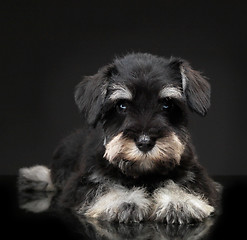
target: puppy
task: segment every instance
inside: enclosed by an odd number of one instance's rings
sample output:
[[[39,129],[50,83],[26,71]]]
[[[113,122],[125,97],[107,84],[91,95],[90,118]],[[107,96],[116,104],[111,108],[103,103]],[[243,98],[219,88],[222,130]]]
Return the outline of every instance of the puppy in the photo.
[[[202,221],[215,213],[219,202],[219,185],[212,180],[198,162],[187,126],[188,109],[205,116],[210,105],[210,86],[206,79],[197,71],[193,70],[187,61],[179,58],[166,59],[148,54],[137,53],[115,59],[112,63],[100,69],[95,75],[86,77],[77,86],[75,92],[75,101],[82,115],[83,123],[82,128],[64,140],[56,150],[50,167],[38,166],[20,169],[19,180],[21,190],[55,191],[59,193],[59,206],[69,208],[79,214],[89,218],[127,223],[151,220],[164,222],[170,224],[182,224]]]

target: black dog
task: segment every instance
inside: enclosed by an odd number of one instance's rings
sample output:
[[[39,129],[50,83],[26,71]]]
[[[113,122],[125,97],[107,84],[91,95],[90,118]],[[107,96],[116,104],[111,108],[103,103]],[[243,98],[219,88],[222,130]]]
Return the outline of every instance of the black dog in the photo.
[[[28,189],[50,191],[56,190],[61,193],[59,200],[61,206],[71,208],[85,217],[111,221],[126,222],[138,222],[146,220],[163,221],[167,223],[176,223],[180,224],[200,221],[216,212],[219,196],[218,185],[210,179],[204,169],[198,163],[187,128],[187,114],[188,107],[204,117],[210,105],[210,85],[200,73],[192,69],[187,61],[177,58],[166,59],[148,54],[129,54],[100,69],[96,75],[87,77],[76,87],[75,100],[84,118],[82,129],[64,140],[55,152],[53,161],[50,167],[38,166],[20,169],[20,187],[23,191]]]

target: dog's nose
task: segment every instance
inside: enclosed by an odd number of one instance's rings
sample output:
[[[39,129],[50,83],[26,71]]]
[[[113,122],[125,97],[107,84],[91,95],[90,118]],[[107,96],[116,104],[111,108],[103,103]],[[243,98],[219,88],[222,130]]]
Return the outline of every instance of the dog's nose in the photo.
[[[136,147],[137,145],[138,149],[145,153],[149,151],[154,147],[155,143],[155,141],[150,138],[150,137],[146,135],[143,135],[139,136],[139,137],[136,142]]]

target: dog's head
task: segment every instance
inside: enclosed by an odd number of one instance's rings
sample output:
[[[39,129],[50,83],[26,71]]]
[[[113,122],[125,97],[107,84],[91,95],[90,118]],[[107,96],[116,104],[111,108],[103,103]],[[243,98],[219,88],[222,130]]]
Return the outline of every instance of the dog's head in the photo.
[[[180,163],[181,158],[184,152],[188,141],[187,124],[187,107],[199,114],[204,116],[209,108],[210,102],[210,85],[200,73],[192,69],[187,61],[177,58],[166,59],[147,54],[131,54],[121,58],[117,59],[111,64],[99,70],[99,72],[93,76],[85,77],[83,81],[77,86],[75,94],[75,99],[80,111],[84,113],[88,123],[94,126],[99,122],[101,123],[104,131],[105,158],[112,164],[118,167],[126,174],[134,176],[139,176],[140,174],[156,170],[161,171],[168,171]]]

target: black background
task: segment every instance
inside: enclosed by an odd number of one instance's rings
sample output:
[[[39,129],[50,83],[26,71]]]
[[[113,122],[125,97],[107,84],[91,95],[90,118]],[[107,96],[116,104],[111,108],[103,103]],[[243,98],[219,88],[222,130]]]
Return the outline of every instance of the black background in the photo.
[[[74,86],[80,81],[83,75],[93,74],[102,66],[112,61],[113,57],[132,52],[147,52],[167,57],[178,56],[188,60],[194,68],[203,72],[210,80],[212,87],[212,106],[205,119],[192,114],[190,127],[201,163],[207,168],[210,174],[217,175],[247,174],[246,143],[246,92],[247,86],[246,75],[247,9],[243,1],[190,1],[186,0],[136,1],[118,0],[104,1],[100,0],[74,1],[22,1],[1,1],[0,16],[2,25],[0,29],[1,53],[0,89],[1,93],[1,113],[0,174],[16,174],[20,167],[38,164],[47,164],[58,141],[80,125],[80,118],[73,97]]]

